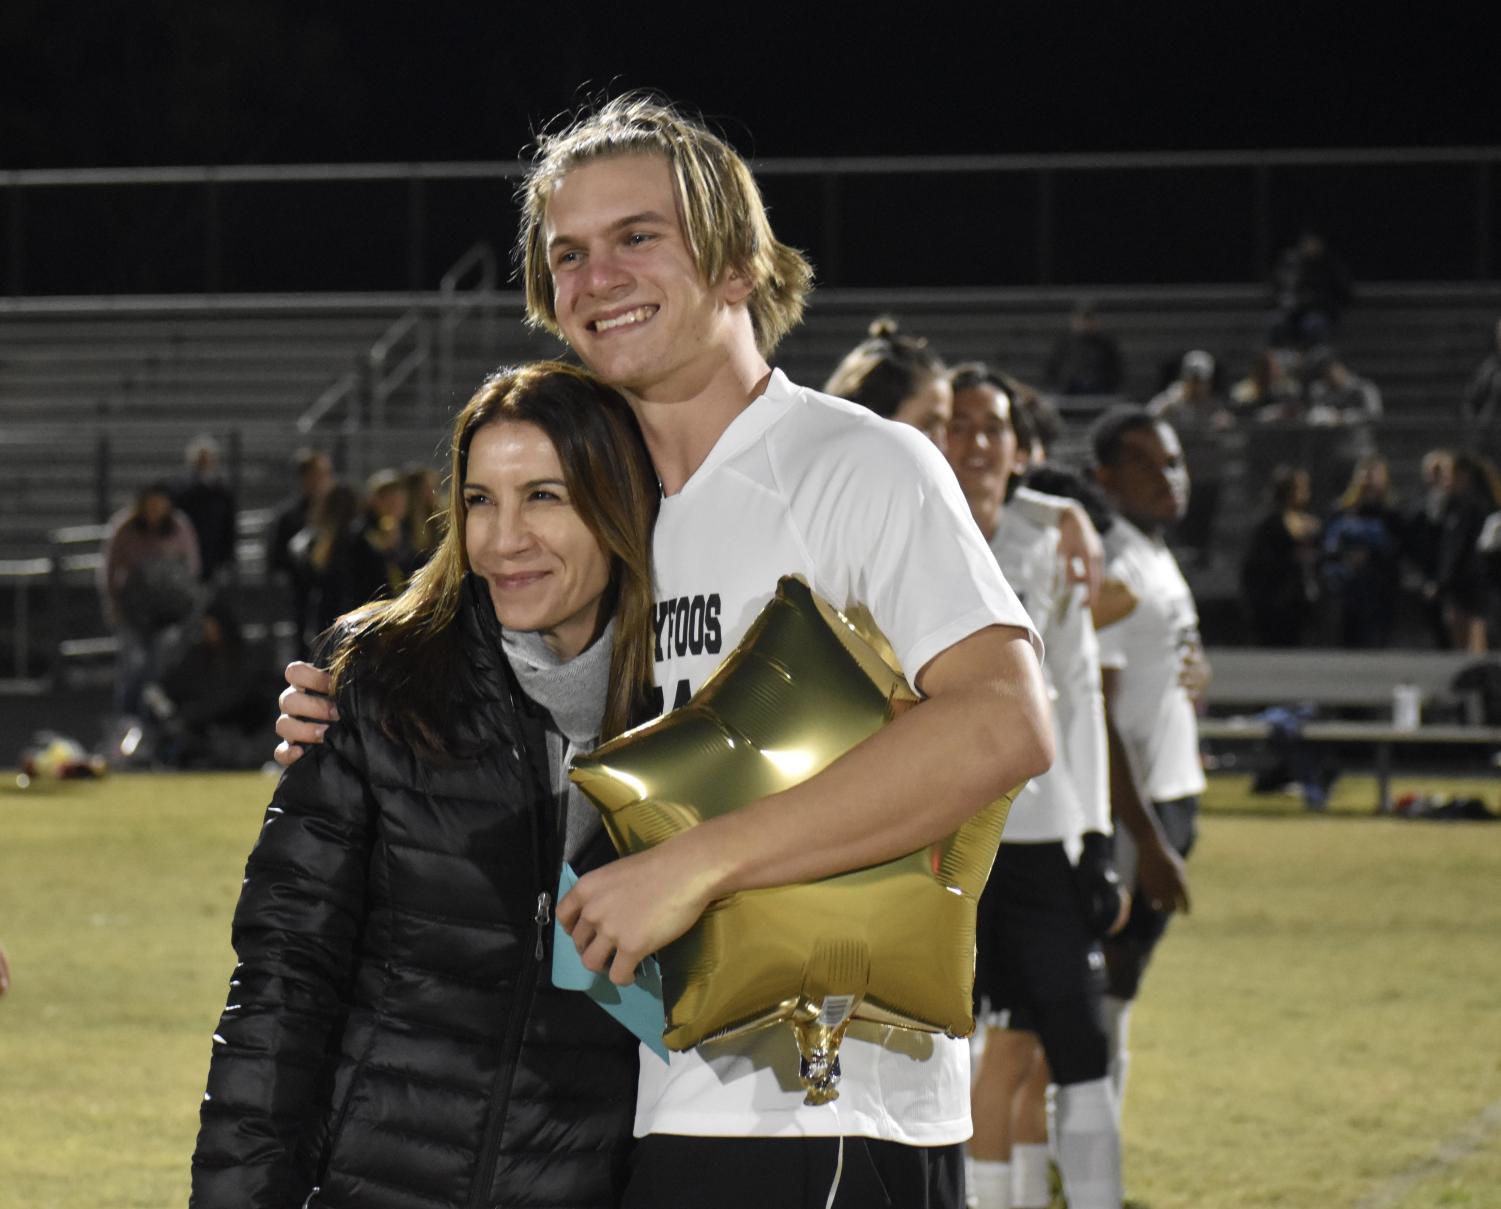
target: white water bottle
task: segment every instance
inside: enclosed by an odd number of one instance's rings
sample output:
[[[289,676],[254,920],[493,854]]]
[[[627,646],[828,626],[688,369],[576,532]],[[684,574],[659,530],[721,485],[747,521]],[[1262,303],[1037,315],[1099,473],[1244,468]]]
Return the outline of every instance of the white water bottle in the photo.
[[[1397,730],[1410,731],[1416,730],[1420,727],[1421,693],[1417,686],[1409,682],[1404,682],[1396,685],[1393,690],[1393,725]]]

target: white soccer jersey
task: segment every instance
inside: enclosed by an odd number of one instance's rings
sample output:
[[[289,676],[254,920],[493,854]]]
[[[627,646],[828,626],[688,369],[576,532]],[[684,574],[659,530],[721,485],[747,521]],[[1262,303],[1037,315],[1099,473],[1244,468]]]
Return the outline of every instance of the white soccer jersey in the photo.
[[[836,608],[864,604],[891,644],[910,680],[941,651],[992,623],[1033,629],[975,525],[952,472],[937,450],[915,430],[877,417],[853,404],[795,386],[777,370],[763,395],[733,421],[680,493],[663,500],[655,535],[657,598],[656,682],[668,709],[683,704],[742,638],[783,575],[797,573]],[[964,1041],[855,1022],[842,1045],[840,1097],[835,1106],[803,1106],[796,1046],[781,1027],[671,1056],[670,1066],[643,1048],[635,1132],[712,1136],[824,1136],[844,1133],[920,1145],[951,1144],[970,1135],[968,1050]]]
[[[1131,614],[1100,632],[1101,666],[1120,669],[1113,717],[1125,746],[1138,792],[1151,801],[1166,801],[1202,793],[1205,785],[1199,754],[1195,706],[1179,680],[1185,653],[1200,646],[1197,612],[1191,592],[1166,542],[1149,536],[1123,518],[1118,518],[1105,538],[1110,574],[1124,582],[1139,599]]]
[[[1049,513],[1012,505],[1004,507],[990,545],[1003,572],[1042,635],[1047,651],[1043,669],[1053,711],[1056,741],[1054,764],[1048,772],[1031,780],[1016,799],[1006,821],[1003,843],[1063,841],[1071,860],[1077,861],[1083,831],[1110,833],[1107,748],[1100,680],[1099,647],[1082,586],[1070,589],[1063,576],[1056,523],[1038,522]]]

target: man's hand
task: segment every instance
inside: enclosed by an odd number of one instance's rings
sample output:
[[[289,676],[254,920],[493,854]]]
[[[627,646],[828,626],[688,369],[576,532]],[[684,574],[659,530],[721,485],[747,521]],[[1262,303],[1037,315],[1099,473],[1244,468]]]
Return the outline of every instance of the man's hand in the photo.
[[[1189,912],[1190,908],[1186,867],[1182,857],[1170,846],[1165,843],[1139,845],[1138,854],[1137,879],[1138,894],[1145,896],[1156,910]]]
[[[557,906],[557,920],[573,939],[587,969],[607,973],[614,984],[627,985],[634,979],[638,963],[690,930],[713,899],[716,874],[702,862],[693,831],[687,831],[647,851],[623,858],[584,875]]]
[[[304,747],[321,743],[329,722],[338,721],[338,711],[329,694],[332,688],[331,678],[327,672],[309,663],[293,662],[286,666],[285,675],[289,687],[280,694],[279,703],[281,711],[275,729],[282,741],[273,754],[277,763],[287,767],[301,757]]]
[[[4,995],[8,989],[10,980],[10,971],[8,957],[3,947],[4,946],[0,946],[0,995]]]
[[[1069,585],[1086,585],[1088,603],[1093,606],[1097,599],[1104,574],[1105,554],[1102,539],[1082,506],[1072,502],[1059,514],[1059,553],[1064,561],[1066,580]]]
[[[1193,644],[1183,651],[1179,674],[1179,683],[1183,686],[1190,697],[1197,703],[1201,701],[1205,692],[1212,681],[1212,668],[1201,645]]]

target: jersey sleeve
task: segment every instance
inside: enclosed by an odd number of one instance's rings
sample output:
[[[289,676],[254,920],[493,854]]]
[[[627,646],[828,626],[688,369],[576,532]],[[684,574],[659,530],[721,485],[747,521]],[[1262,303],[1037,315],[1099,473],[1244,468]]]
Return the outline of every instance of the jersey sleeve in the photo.
[[[1108,780],[1108,753],[1099,669],[1099,644],[1081,584],[1061,595],[1046,633],[1051,678],[1056,695],[1054,704],[1058,746],[1069,754],[1066,764],[1083,816],[1083,831],[1111,834]]]
[[[1072,501],[1024,486],[1019,486],[1006,503],[1007,508],[1016,510],[1039,527],[1056,527]]]
[[[1116,670],[1123,669],[1129,661],[1128,650],[1131,644],[1132,623],[1136,615],[1134,611],[1098,631],[1099,661],[1102,668]],[[1139,597],[1142,591],[1139,579],[1127,559],[1117,557],[1109,560],[1106,569],[1106,575],[1123,583]]]
[[[911,681],[940,652],[991,624],[1024,628],[1038,656],[1042,657],[1042,641],[978,530],[952,470],[937,449],[916,430],[885,421],[863,424],[851,433],[828,463],[802,476],[810,497],[798,500],[793,515],[801,525],[813,567],[833,569],[826,582],[813,585],[840,606],[864,604],[891,644]]]

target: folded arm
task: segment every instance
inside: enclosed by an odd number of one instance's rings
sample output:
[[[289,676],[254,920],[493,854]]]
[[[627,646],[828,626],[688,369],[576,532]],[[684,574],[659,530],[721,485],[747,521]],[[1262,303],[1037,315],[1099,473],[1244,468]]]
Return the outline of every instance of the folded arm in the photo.
[[[587,874],[560,904],[558,914],[591,969],[608,970],[614,982],[629,982],[637,962],[687,931],[712,901],[738,891],[811,880],[891,860],[951,833],[979,809],[1051,765],[1053,738],[1040,665],[1024,629],[994,625],[955,644],[931,660],[917,679],[926,699],[804,783],[708,821],[653,848]]]

